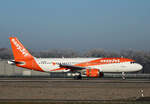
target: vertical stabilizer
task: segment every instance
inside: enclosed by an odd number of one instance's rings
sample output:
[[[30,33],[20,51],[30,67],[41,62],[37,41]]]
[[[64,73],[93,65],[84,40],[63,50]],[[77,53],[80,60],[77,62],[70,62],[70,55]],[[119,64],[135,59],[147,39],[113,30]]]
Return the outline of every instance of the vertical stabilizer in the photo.
[[[20,60],[24,60],[32,58],[32,56],[27,50],[26,48],[25,50],[25,48],[21,43],[16,37],[10,37],[10,39],[9,37],[10,41],[13,53],[15,61]]]
[[[14,57],[14,60],[12,61],[7,62],[10,64],[15,64],[17,66],[25,68],[34,70],[38,71],[42,71],[43,73],[43,71],[37,63],[35,59],[37,59],[33,57],[28,51],[21,43],[16,37],[10,37],[10,39],[9,37],[10,41]]]

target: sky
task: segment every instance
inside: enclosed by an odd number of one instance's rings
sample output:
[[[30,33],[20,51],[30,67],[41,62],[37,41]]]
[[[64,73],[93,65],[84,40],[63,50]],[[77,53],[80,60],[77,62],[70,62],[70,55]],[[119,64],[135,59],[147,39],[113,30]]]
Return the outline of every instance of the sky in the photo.
[[[110,50],[134,49],[139,50],[150,50],[150,0],[0,0],[0,47],[10,48],[10,44],[8,38],[11,36],[15,36],[19,38],[26,48],[30,49],[35,50],[63,49],[86,50],[90,49],[99,48]]]

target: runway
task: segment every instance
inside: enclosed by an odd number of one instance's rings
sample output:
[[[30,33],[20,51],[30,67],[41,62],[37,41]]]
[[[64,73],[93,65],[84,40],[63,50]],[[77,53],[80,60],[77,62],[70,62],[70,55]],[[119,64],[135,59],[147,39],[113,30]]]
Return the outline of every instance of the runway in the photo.
[[[107,79],[109,78],[102,79],[98,78],[100,79],[91,79],[93,78],[85,79],[87,78],[80,80],[75,80],[71,78],[0,78],[0,82],[53,82],[51,83],[56,82],[60,82],[75,83],[150,83],[150,79],[126,79],[124,80],[120,78],[119,80],[119,78],[117,79],[114,78],[110,79],[111,78]]]
[[[114,100],[125,100],[130,99],[134,100],[143,96],[144,97],[150,97],[150,80],[146,79],[129,79],[125,80],[119,79],[88,79],[78,80],[68,79],[62,78],[64,79],[58,78],[33,78],[35,79],[29,78],[0,78],[0,101],[8,100],[22,100],[24,99],[25,101],[30,99],[31,100],[39,99],[47,101],[93,101]]]

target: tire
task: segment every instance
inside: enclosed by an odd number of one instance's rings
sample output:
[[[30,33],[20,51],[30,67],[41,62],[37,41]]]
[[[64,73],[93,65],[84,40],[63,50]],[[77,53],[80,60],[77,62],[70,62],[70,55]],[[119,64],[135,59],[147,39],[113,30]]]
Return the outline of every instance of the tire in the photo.
[[[76,76],[74,76],[75,81],[76,80],[78,80],[82,79],[82,76],[80,75]]]

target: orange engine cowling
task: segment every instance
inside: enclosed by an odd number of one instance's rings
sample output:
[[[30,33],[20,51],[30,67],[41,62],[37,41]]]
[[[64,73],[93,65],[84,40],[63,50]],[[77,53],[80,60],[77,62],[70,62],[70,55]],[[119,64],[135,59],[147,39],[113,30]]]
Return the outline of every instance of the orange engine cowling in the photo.
[[[100,69],[86,69],[86,76],[89,77],[103,77],[105,75],[103,73],[98,70]]]

